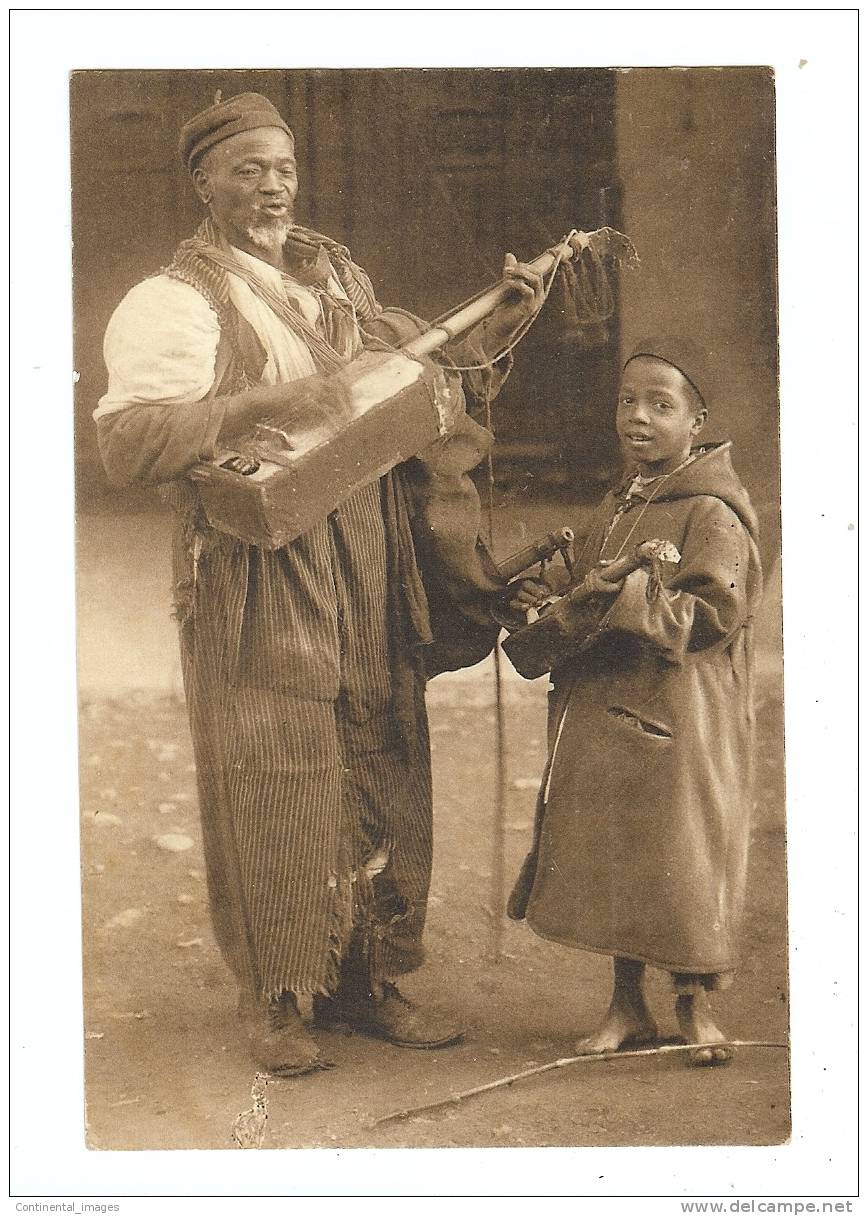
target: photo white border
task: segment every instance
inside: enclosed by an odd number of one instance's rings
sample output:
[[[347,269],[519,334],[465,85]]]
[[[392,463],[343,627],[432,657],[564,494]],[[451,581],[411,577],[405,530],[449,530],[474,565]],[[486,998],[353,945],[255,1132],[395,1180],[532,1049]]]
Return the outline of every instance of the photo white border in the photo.
[[[857,10],[414,10],[372,10],[225,10],[15,10],[11,12],[11,255],[12,854],[12,1193],[20,1196],[389,1194],[847,1196],[856,1190],[855,1046],[856,980],[855,646],[856,440]],[[87,1153],[83,1144],[79,852],[75,715],[68,72],[83,68],[735,65],[771,64],[777,79],[785,638],[794,1131],[791,1144],[775,1148],[344,1151]],[[243,1201],[209,1201],[206,1210],[243,1210]],[[648,1200],[649,1211],[680,1211],[675,1200]],[[149,1207],[126,1199],[121,1211],[151,1211]]]

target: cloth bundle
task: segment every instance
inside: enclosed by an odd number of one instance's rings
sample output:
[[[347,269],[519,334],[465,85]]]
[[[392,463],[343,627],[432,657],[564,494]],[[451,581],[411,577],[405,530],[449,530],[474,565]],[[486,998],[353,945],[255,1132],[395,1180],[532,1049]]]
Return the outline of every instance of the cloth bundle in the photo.
[[[564,330],[561,340],[564,344],[576,343],[589,350],[604,345],[608,339],[607,324],[614,314],[615,298],[607,262],[614,268],[638,265],[638,257],[630,239],[612,228],[603,228],[593,234],[594,239],[582,239],[583,233],[573,240],[579,246],[579,257],[573,261],[560,263],[551,292],[551,305],[562,317]]]

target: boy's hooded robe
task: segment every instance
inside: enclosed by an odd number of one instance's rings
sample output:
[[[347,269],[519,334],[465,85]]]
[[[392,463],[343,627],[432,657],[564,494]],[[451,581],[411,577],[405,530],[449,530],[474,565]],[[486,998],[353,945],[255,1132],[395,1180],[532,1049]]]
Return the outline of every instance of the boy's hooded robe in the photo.
[[[601,559],[611,559],[645,540],[671,540],[681,555],[680,565],[666,565],[661,587],[642,569],[631,574],[589,635],[577,636],[576,656],[553,671],[549,718],[549,762],[539,799],[534,845],[513,893],[511,914],[522,915],[540,936],[575,947],[640,960],[674,972],[716,976],[733,970],[744,895],[752,799],[753,710],[752,703],[752,618],[762,591],[756,518],[746,492],[732,468],[729,443],[704,447],[684,469],[632,493],[607,539],[605,535],[627,487],[606,496],[592,526],[577,575],[582,578]]]

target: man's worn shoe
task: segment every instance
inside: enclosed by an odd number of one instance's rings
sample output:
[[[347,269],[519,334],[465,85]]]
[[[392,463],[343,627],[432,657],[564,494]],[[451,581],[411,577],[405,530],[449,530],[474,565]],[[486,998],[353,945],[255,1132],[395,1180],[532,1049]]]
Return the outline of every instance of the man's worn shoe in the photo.
[[[355,1031],[383,1039],[397,1046],[422,1049],[430,1049],[448,1046],[460,1040],[464,1034],[463,1028],[456,1026],[444,1012],[436,1009],[422,1009],[403,995],[394,984],[387,982],[382,985],[382,994],[379,998],[363,993],[348,995],[340,993],[333,997],[314,997],[314,1016],[317,1023],[323,1027],[345,1024]]]
[[[257,1066],[261,1071],[280,1076],[294,1076],[328,1066],[322,1059],[319,1048],[303,1025],[292,994],[287,993],[266,1003],[243,995],[239,1000],[238,1014],[244,1028],[249,1048]]]

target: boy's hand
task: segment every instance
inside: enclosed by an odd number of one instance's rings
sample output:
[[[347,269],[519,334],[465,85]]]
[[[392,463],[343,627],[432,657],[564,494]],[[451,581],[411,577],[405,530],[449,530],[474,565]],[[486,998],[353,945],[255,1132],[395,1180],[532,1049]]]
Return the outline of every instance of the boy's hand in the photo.
[[[588,590],[595,594],[617,594],[623,587],[624,577],[611,581],[606,578],[606,567],[593,569],[586,575],[584,583]]]
[[[518,612],[526,612],[528,608],[536,607],[552,596],[551,588],[542,580],[534,578],[525,578],[512,583],[507,587],[505,595],[509,593],[508,607],[512,610]]]

